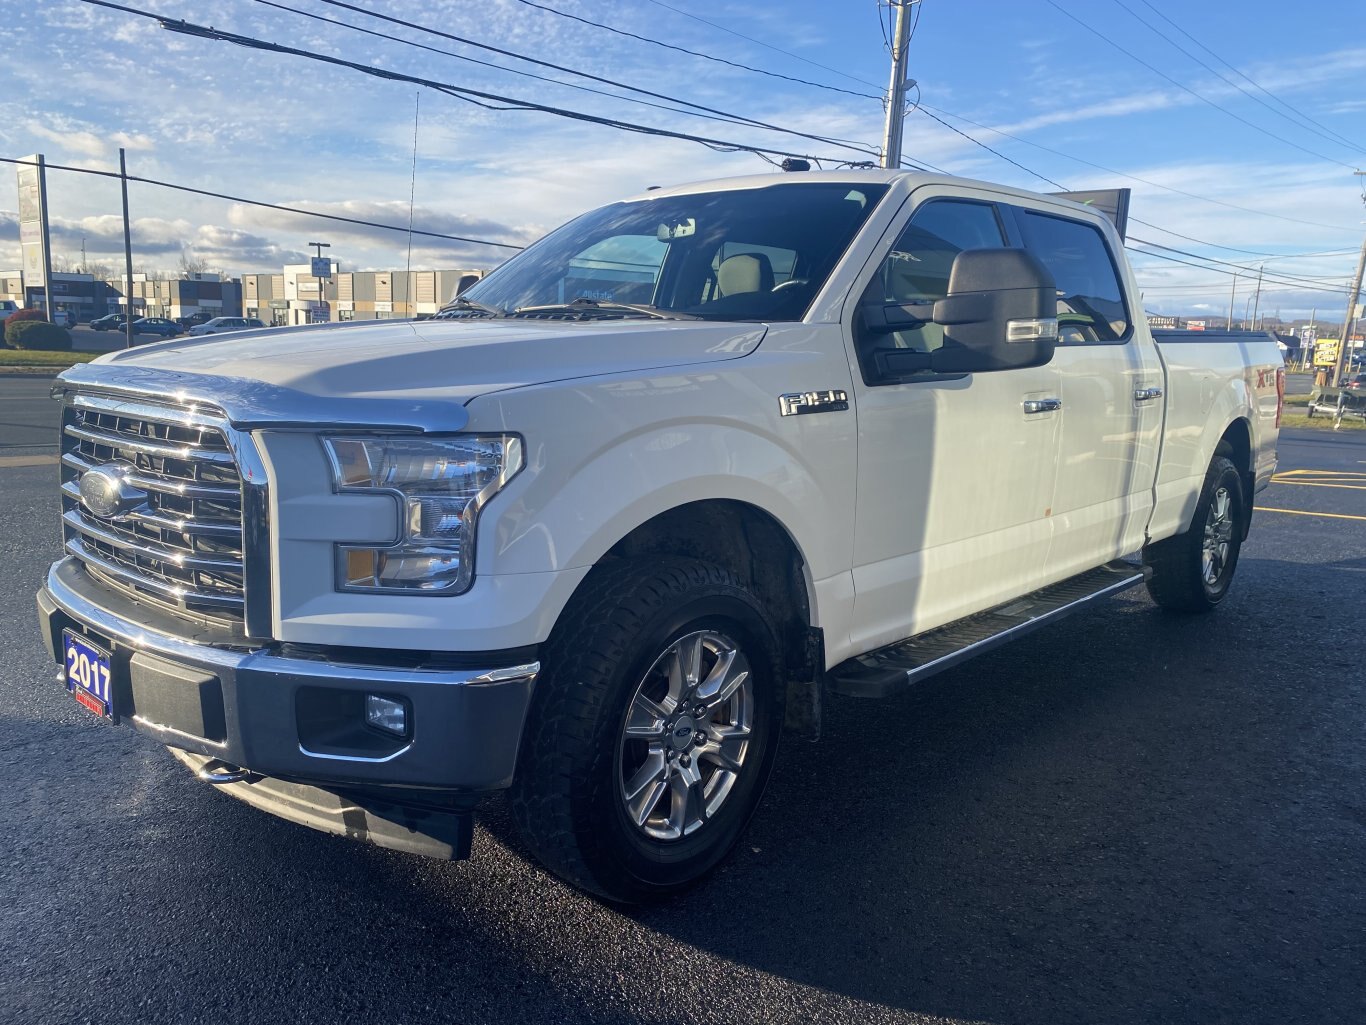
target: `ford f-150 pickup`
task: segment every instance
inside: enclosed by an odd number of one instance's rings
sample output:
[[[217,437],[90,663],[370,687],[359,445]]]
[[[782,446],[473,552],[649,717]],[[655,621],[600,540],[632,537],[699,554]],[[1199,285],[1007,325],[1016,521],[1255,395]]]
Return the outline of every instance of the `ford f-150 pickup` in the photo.
[[[1229,591],[1258,490],[1272,477],[1283,389],[1282,357],[1268,335],[1171,334],[1154,340],[1115,225],[1092,207],[1005,187],[927,174],[853,170],[750,177],[658,190],[581,215],[508,261],[428,320],[283,329],[159,343],[105,356],[61,374],[61,523],[65,550],[37,596],[44,633],[67,690],[88,709],[163,743],[204,781],[284,818],[398,849],[453,859],[469,855],[476,801],[502,788],[531,851],[562,878],[616,901],[659,899],[701,878],[731,849],[761,797],[781,732],[816,738],[825,695],[884,696],[1102,597],[1142,582],[1159,606],[1192,613],[1213,609]]]

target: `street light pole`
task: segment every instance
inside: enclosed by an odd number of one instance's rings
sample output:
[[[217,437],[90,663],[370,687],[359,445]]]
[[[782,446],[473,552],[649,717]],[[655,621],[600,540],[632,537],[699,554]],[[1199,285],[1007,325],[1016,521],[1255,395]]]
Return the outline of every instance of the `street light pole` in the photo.
[[[313,268],[315,272],[314,276],[317,283],[318,299],[317,297],[318,309],[321,309],[324,303],[323,280],[322,276],[317,273],[318,265],[316,261]],[[330,248],[330,244],[314,241],[307,244],[315,249],[317,261],[322,259],[322,250],[325,248]],[[310,324],[313,318],[310,315]]]
[[[1233,329],[1234,306],[1236,295],[1236,291],[1238,276],[1238,272],[1234,271],[1230,300],[1227,330],[1232,331]]]

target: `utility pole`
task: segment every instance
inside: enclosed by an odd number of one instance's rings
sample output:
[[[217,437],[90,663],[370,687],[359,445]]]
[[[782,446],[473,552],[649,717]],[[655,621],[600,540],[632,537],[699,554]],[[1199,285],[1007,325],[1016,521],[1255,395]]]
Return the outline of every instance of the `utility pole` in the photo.
[[[1228,332],[1233,330],[1234,306],[1236,295],[1236,291],[1238,276],[1238,272],[1234,271],[1230,299],[1227,328]]]
[[[134,344],[133,319],[133,270],[125,152],[124,148],[120,148],[119,153],[122,194],[122,206],[125,252],[125,347],[131,349]]]
[[[888,0],[897,11],[891,52],[892,64],[886,104],[886,123],[884,137],[882,167],[892,169],[900,168],[901,163],[905,100],[907,77],[907,54],[911,25],[910,10],[913,5],[922,0]]]
[[[1256,329],[1260,297],[1260,289],[1264,265],[1259,265],[1259,268],[1253,309],[1252,328],[1255,332]]]
[[[1364,240],[1362,250],[1348,297],[1346,311],[1344,315],[1342,337],[1339,346],[1337,360],[1332,377],[1328,384],[1333,387],[1339,387],[1347,366],[1353,332],[1357,315],[1357,308],[1364,271],[1366,271],[1366,240]],[[1366,172],[1358,170],[1353,173],[1359,178],[1366,177]],[[1362,204],[1366,204],[1366,188],[1363,188]]]
[[[1342,337],[1332,379],[1328,382],[1331,387],[1339,387],[1345,372],[1357,315],[1358,300],[1363,278],[1363,271],[1366,271],[1366,240],[1364,242],[1350,291],[1344,319]]]

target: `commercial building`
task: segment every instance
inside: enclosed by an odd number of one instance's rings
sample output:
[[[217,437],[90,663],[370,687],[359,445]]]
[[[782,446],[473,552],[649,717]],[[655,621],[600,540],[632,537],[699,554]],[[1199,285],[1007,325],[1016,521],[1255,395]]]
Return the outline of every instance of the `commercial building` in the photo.
[[[106,302],[111,291],[107,283],[88,274],[70,273],[53,273],[52,280],[54,312],[68,311],[79,321],[85,321],[108,312]],[[42,287],[25,287],[25,278],[20,270],[0,271],[0,299],[13,301],[20,307],[43,308],[46,302],[46,293]]]
[[[243,316],[255,317],[270,325],[297,325],[311,322],[417,318],[434,314],[450,299],[483,276],[485,271],[468,269],[417,271],[362,271],[341,273],[339,263],[331,262],[332,277],[319,281],[308,264],[286,265],[280,273],[247,274],[242,277]]]
[[[130,296],[133,310],[138,316],[187,317],[203,311],[213,316],[241,316],[241,282],[235,279],[223,280],[217,275],[197,274],[182,278],[157,278],[135,273],[130,286],[125,277],[103,281],[89,274],[53,273],[52,281],[54,312],[68,311],[81,323],[125,308],[125,296]],[[42,287],[25,287],[25,279],[20,271],[0,271],[0,299],[10,299],[22,307],[43,308],[47,299]]]
[[[123,276],[108,283],[114,293],[109,303],[112,312],[121,310],[125,303],[125,293],[130,297],[134,311],[141,316],[165,317],[173,319],[203,313],[213,316],[242,316],[242,288],[239,279],[225,280],[216,274],[191,274],[184,277],[160,279],[134,273],[130,287]]]

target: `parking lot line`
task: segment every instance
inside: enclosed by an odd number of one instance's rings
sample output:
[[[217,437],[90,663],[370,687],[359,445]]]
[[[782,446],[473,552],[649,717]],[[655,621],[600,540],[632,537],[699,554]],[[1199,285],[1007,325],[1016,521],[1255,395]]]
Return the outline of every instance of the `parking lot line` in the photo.
[[[1366,490],[1366,483],[1350,484],[1321,481],[1289,480],[1278,480],[1274,478],[1271,483],[1275,484],[1348,489],[1355,490]]]
[[[14,456],[0,456],[0,468],[17,467],[26,467],[44,465],[53,465],[59,463],[59,457],[52,455],[18,455]]]
[[[1355,515],[1321,512],[1254,506],[1254,511],[1280,513],[1296,515],[1346,519],[1366,522],[1366,515]]]

